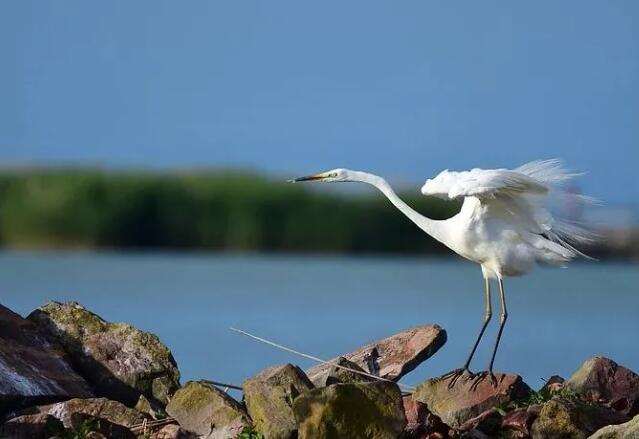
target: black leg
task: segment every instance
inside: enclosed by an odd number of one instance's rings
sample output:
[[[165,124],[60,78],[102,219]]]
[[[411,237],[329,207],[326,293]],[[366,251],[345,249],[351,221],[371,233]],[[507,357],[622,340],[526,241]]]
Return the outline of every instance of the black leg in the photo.
[[[449,388],[453,388],[459,378],[466,373],[471,377],[475,376],[470,371],[469,367],[476,350],[492,316],[491,301],[490,282],[488,278],[485,278],[485,318],[477,338],[469,355],[463,367],[452,371],[444,375],[441,379],[450,379]]]
[[[508,316],[503,285],[503,281],[500,277],[499,282],[500,295],[501,307],[501,313],[500,324],[496,341],[494,347],[488,370],[488,371],[494,381],[493,369],[493,365],[500,341],[505,324]]]
[[[486,295],[485,316],[481,329],[472,349],[467,359],[463,368],[464,369],[468,370],[473,357],[479,344],[482,337],[492,317],[491,302],[490,282],[488,278],[485,278],[485,291]]]

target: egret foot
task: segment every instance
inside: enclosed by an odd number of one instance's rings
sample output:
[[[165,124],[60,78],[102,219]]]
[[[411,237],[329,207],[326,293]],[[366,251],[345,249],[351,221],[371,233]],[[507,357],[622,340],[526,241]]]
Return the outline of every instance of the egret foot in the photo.
[[[475,391],[481,382],[483,382],[487,377],[490,378],[491,383],[493,387],[497,387],[498,381],[492,370],[488,370],[475,374],[473,378],[473,382],[470,388],[471,391]]]
[[[449,380],[448,387],[450,389],[454,387],[457,382],[461,377],[466,375],[468,380],[469,379],[475,376],[467,367],[457,369],[453,370],[443,375],[436,380],[441,381]]]

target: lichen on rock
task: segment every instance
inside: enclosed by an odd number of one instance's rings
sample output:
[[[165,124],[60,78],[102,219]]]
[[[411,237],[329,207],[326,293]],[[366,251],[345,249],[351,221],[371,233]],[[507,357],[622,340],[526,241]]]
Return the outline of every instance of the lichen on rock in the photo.
[[[110,323],[75,302],[64,303],[50,302],[31,313],[28,317],[53,339],[61,343],[71,359],[76,370],[90,383],[96,394],[134,405],[141,393],[154,402],[166,403],[169,395],[179,388],[179,372],[175,361],[169,349],[153,334],[139,330],[131,325],[123,323]]]
[[[386,439],[395,439],[402,433],[406,425],[406,418],[404,412],[401,392],[396,384],[385,381],[358,383],[336,384],[310,391],[296,399],[293,406],[296,419],[299,423],[299,439],[365,438]]]

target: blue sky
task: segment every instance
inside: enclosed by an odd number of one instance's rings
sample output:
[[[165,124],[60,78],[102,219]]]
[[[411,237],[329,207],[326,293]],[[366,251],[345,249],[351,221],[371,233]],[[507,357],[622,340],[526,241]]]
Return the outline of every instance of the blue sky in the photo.
[[[6,1],[0,2],[0,161],[4,163],[86,163],[110,166],[165,167],[216,166],[253,168],[280,175],[296,175],[340,166],[377,172],[396,182],[415,183],[446,168],[514,166],[535,158],[562,157],[572,167],[589,171],[582,184],[583,189],[611,202],[633,202],[639,195],[639,25],[639,1],[442,2],[416,1],[169,1]]]

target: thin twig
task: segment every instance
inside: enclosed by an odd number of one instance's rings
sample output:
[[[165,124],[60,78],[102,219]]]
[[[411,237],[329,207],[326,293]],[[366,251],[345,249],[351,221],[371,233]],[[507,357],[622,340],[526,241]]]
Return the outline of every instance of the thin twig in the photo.
[[[244,390],[241,386],[214,381],[203,379],[199,381],[201,381],[210,384],[220,387],[225,387],[223,388],[229,389]]]
[[[394,381],[384,378],[362,371],[343,366],[337,363],[338,359],[328,361],[311,355],[300,352],[271,341],[236,328],[231,327],[230,330],[234,331],[277,348],[300,356],[322,364],[332,365],[338,368],[362,375],[376,380],[394,383]],[[400,388],[404,388],[411,391],[415,391],[415,387],[399,383],[396,383]]]

